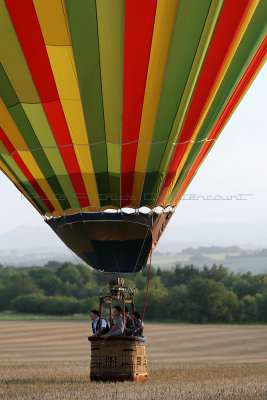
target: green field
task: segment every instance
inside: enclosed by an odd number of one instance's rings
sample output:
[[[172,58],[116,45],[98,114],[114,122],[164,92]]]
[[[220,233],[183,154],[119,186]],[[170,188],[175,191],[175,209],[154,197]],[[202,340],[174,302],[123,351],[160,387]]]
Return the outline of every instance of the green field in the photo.
[[[5,312],[0,312],[0,321],[63,321],[84,320],[88,320],[89,316],[84,314],[77,314],[65,316],[51,315],[40,314],[18,313],[7,311]]]
[[[89,382],[90,358],[90,349],[87,337],[90,330],[89,321],[1,321],[0,326],[0,352],[1,356],[0,367],[0,399],[36,400],[41,399],[108,399],[150,400],[165,399],[169,400],[178,399],[266,399],[267,351],[267,326],[187,325],[166,325],[146,324],[146,334],[148,338],[147,350],[149,365],[149,380],[145,383],[93,383]]]
[[[267,257],[243,257],[239,254],[223,253],[203,253],[202,256],[206,258],[205,261],[198,261],[195,259],[192,261],[189,260],[192,255],[186,254],[173,254],[158,254],[153,256],[153,260],[152,262],[155,267],[159,267],[164,270],[172,268],[179,264],[185,265],[186,264],[192,264],[196,267],[202,267],[205,265],[211,267],[214,263],[218,265],[222,264],[233,272],[242,274],[250,271],[254,275],[261,273],[267,273]],[[233,256],[230,258],[226,257],[228,256]]]

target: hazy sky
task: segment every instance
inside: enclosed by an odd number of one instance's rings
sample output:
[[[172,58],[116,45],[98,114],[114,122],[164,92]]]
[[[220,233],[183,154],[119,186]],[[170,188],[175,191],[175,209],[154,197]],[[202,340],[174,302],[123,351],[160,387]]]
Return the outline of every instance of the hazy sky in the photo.
[[[187,190],[187,199],[189,194],[193,194],[201,196],[216,196],[217,200],[182,200],[179,205],[170,223],[171,225],[200,224],[208,222],[221,223],[219,222],[256,221],[267,220],[267,99],[267,65],[265,65],[254,82],[209,154],[192,183]],[[41,217],[27,200],[22,198],[20,194],[10,181],[0,171],[0,234],[22,225],[45,226]],[[245,200],[234,200],[240,193]],[[224,200],[219,198],[232,198],[232,200]]]

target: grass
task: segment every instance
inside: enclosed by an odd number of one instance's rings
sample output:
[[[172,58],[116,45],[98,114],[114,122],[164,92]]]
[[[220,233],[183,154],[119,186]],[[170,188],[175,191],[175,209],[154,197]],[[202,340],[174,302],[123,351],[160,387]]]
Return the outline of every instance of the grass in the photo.
[[[145,383],[95,383],[89,381],[90,365],[90,351],[87,336],[90,329],[90,322],[60,321],[1,321],[0,326],[0,399],[36,400],[43,399],[63,400],[101,399],[146,400],[201,399],[266,400],[267,352],[267,327],[263,326],[161,325],[146,325],[148,340],[149,380]]]

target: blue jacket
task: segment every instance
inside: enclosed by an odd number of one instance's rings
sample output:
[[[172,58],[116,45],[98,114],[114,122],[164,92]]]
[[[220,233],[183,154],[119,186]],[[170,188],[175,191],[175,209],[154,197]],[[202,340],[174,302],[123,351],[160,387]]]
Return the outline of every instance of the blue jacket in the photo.
[[[133,327],[126,329],[126,333],[130,334],[132,336],[136,336],[143,337],[144,325],[142,321],[142,324],[140,319],[138,319],[135,323]]]

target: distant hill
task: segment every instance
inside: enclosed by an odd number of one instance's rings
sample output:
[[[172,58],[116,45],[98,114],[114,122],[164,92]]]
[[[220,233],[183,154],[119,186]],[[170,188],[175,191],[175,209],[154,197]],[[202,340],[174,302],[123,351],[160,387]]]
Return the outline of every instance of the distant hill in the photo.
[[[4,265],[28,266],[35,265],[44,265],[51,260],[55,260],[63,262],[68,261],[75,262],[75,257],[65,245],[49,227],[44,224],[44,227],[40,227],[22,226],[5,233],[0,234],[0,262]]]
[[[202,246],[195,249],[191,247],[184,249],[181,252],[181,254],[200,254],[204,253],[208,254],[227,253],[238,253],[242,252],[242,251],[239,246],[230,246],[226,247],[216,246],[210,246],[208,247]]]
[[[237,222],[220,224],[213,223],[201,224],[181,225],[173,224],[171,219],[156,249],[161,252],[177,252],[181,251],[186,252],[190,247],[195,249],[199,247],[209,248],[209,252],[213,251],[218,252],[216,247],[231,247],[231,252],[238,252],[238,247],[247,248],[267,248],[267,221],[245,222]],[[0,249],[16,249],[20,248],[27,249],[32,249],[48,247],[48,248],[55,247],[63,250],[65,246],[53,231],[44,222],[42,227],[22,226],[4,233],[0,233]]]
[[[258,248],[258,249],[267,248],[267,221],[244,222],[220,223],[178,225],[173,224],[172,219],[169,223],[163,236],[160,240],[156,249],[161,252],[174,252],[191,247],[196,248],[201,246],[206,247],[216,246],[221,247],[229,247],[236,246],[249,249]]]
[[[211,259],[202,255],[203,254],[195,254],[189,258],[188,262],[191,264],[199,265],[197,264],[201,263],[199,264],[203,265],[211,262]]]
[[[51,248],[55,248],[63,250],[65,246],[62,242],[52,230],[44,223],[44,227],[21,226],[17,228],[4,233],[0,234],[0,250],[3,249],[7,250],[10,249],[22,249],[24,250],[29,249],[34,250],[42,248],[50,249]]]
[[[267,273],[267,249],[258,250],[242,249],[236,246],[224,247],[210,246],[212,247],[187,248],[178,253],[169,253],[171,252],[162,253],[158,251],[153,254],[152,262],[155,267],[159,267],[162,269],[170,269],[176,266],[177,264],[184,265],[192,264],[196,267],[201,268],[205,266],[211,267],[213,264],[220,265],[222,264],[230,270],[236,273],[245,273],[249,271],[253,274]]]
[[[225,265],[235,272],[242,272],[251,271],[255,273],[267,272],[267,222],[260,222],[213,224],[200,224],[180,226],[169,224],[154,253],[152,261],[154,265],[169,269],[177,264],[191,263],[201,268],[204,264],[211,266],[213,263]],[[80,262],[78,258],[70,251],[50,228],[44,222],[43,227],[22,226],[4,233],[0,234],[0,263],[19,266],[44,265],[50,260]]]

